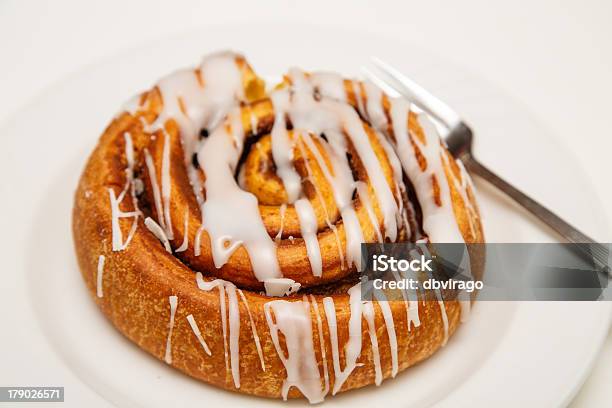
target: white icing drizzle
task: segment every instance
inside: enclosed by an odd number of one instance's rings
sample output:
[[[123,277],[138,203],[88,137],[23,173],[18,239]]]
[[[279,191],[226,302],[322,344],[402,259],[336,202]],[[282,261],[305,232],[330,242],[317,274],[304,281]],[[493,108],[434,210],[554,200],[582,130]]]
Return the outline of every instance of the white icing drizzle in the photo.
[[[97,267],[96,286],[96,293],[98,298],[102,298],[103,296],[103,276],[105,260],[105,256],[104,255],[100,255],[98,259]]]
[[[333,175],[319,150],[313,141],[310,133],[304,132],[301,135],[301,139],[307,146],[316,161],[324,176],[331,186],[334,199],[339,210],[345,227],[346,242],[346,250],[349,266],[355,264],[360,265],[360,245],[364,241],[362,231],[352,203],[352,196],[355,183],[345,154],[341,154],[339,158],[334,150],[327,148],[326,151],[338,165],[333,166],[335,174]],[[341,263],[341,267],[344,268],[344,255],[336,226],[330,222],[324,200],[318,188],[314,185],[325,212],[326,219],[328,227],[334,232],[338,246]],[[312,173],[307,163],[306,165],[310,175]]]
[[[458,294],[458,300],[460,307],[461,314],[460,317],[460,321],[463,323],[468,321],[471,313],[471,294],[465,290],[461,290]],[[460,263],[459,268],[462,272],[468,279],[473,280],[473,276],[471,270],[471,266],[469,252],[465,246],[464,255],[462,258]]]
[[[402,99],[393,99],[391,103],[391,115],[396,143],[395,149],[406,173],[413,185],[423,213],[423,229],[428,235],[432,242],[463,242],[453,210],[449,188],[442,164],[442,157],[443,153],[440,145],[439,138],[434,126],[425,114],[419,114],[418,119],[426,139],[425,145],[416,137],[411,138],[427,161],[427,168],[423,172],[415,158],[416,153],[410,141],[407,126],[410,104]],[[439,188],[441,207],[436,203],[434,198],[432,180],[435,175]]]
[[[205,188],[207,197],[201,208],[204,228],[210,236],[214,263],[217,268],[222,267],[237,248],[242,244],[248,252],[255,276],[260,281],[270,278],[282,277],[276,254],[276,245],[268,234],[259,212],[257,199],[253,194],[240,189],[234,178],[234,174],[242,149],[244,134],[237,123],[240,117],[240,109],[228,115],[228,123],[232,123],[231,131],[222,126],[210,135],[197,155],[206,176]]]
[[[325,133],[331,145],[343,147],[340,155],[345,156],[346,150],[346,143],[337,139],[343,139],[345,134],[352,143],[364,166],[375,191],[384,216],[385,234],[391,241],[395,241],[397,230],[395,216],[397,208],[393,194],[387,182],[359,116],[351,106],[331,99],[323,99],[319,102],[314,100],[311,93],[300,93],[293,95],[291,107],[289,113],[294,128],[307,130],[317,133]],[[292,70],[292,78],[298,77],[299,70]],[[319,86],[319,90],[325,90],[326,86]]]
[[[338,73],[330,72],[319,72],[311,74],[309,79],[314,88],[319,95],[325,95],[325,96],[336,100],[340,102],[346,102],[346,93],[344,87],[344,79]]]
[[[276,300],[268,302],[264,305],[264,310],[273,343],[278,355],[286,370],[287,376],[283,383],[281,394],[286,401],[290,387],[297,387],[310,403],[322,402],[325,395],[321,385],[321,379],[313,343],[313,331],[311,319],[310,304],[305,295],[302,301],[294,301]],[[287,351],[287,356],[280,345],[279,332],[283,334]]]
[[[294,204],[295,209],[299,219],[302,237],[306,245],[307,252],[311,267],[313,276],[319,277],[322,276],[322,262],[319,244],[317,237],[317,220],[311,205],[307,199],[299,199]]]
[[[206,94],[204,98],[208,104],[213,104],[215,108],[210,120],[208,122],[210,128],[216,127],[228,111],[239,101],[244,100],[244,91],[242,83],[242,75],[236,62],[238,54],[230,52],[221,52],[205,58],[200,67],[206,82],[205,90]]]
[[[113,188],[108,188],[110,201],[111,213],[112,242],[112,247],[113,251],[119,251],[123,246],[123,242],[122,233],[119,222],[120,215],[119,202],[118,202]]]
[[[362,83],[367,99],[365,116],[375,129],[383,130],[388,124],[387,117],[384,111],[382,103],[383,99],[383,91],[370,81],[365,81]]]
[[[241,299],[247,310],[250,322],[253,337],[259,357],[262,371],[266,371],[264,359],[259,337],[256,328],[255,324],[253,320],[249,305],[247,300],[241,289],[237,289],[238,294],[239,294]]]
[[[207,145],[208,141],[200,143],[198,139],[200,129],[214,130],[229,111],[245,98],[242,83],[242,75],[238,67],[237,60],[240,56],[231,52],[220,52],[208,56],[202,62],[197,71],[193,69],[180,70],[162,79],[157,85],[163,100],[163,108],[154,122],[148,126],[145,122],[145,130],[151,133],[158,131],[165,132],[165,123],[172,118],[179,126],[189,178],[198,202],[202,205],[204,201],[198,171],[191,163],[193,154],[201,149],[200,145]],[[169,153],[165,144],[162,168],[162,194],[165,206],[162,202],[156,180],[155,171],[147,151],[145,151],[145,160],[152,178],[153,192],[160,225],[166,232],[167,236],[172,239],[169,210],[170,185],[163,180],[169,180]],[[132,114],[139,108],[138,103],[133,103],[127,108]],[[205,171],[208,177],[215,173]]]
[[[185,318],[187,319],[192,330],[197,339],[204,350],[208,356],[212,355],[211,351],[208,345],[204,339],[196,322],[192,314],[190,314]]]
[[[445,304],[444,300],[439,290],[435,289],[434,292],[437,298],[437,302],[439,306],[442,320],[444,337],[443,338],[442,346],[445,346],[448,340],[449,332],[448,333],[449,325]]]
[[[402,190],[401,168],[397,165],[398,157],[404,170],[415,187],[416,192],[423,211],[423,228],[434,242],[463,242],[462,236],[459,232],[450,199],[450,192],[441,161],[445,159],[436,130],[425,114],[419,114],[418,119],[424,131],[426,143],[421,143],[417,137],[413,139],[426,159],[428,166],[424,172],[421,171],[415,158],[415,152],[408,137],[407,121],[410,104],[402,99],[389,99],[391,106],[390,112],[396,143],[391,149],[388,142],[384,138],[378,137],[386,152],[394,172],[394,178]],[[388,122],[383,106],[383,95],[381,89],[369,81],[361,83],[353,81],[352,86],[356,97],[357,109],[362,116],[366,118],[373,127],[382,133],[386,133]],[[433,199],[432,175],[436,176],[440,190],[440,196],[443,206],[437,206]],[[469,177],[462,177],[462,185],[458,189],[464,195],[466,187],[465,183],[469,183]],[[405,225],[409,225],[406,216],[400,208],[399,213]],[[415,112],[420,112],[414,107]]]
[[[378,160],[370,144],[370,142],[358,116],[350,106],[343,106],[345,121],[345,127],[350,136],[352,135],[353,144],[366,168],[369,178],[374,188],[380,206],[384,216],[385,234],[385,238],[389,238],[394,243],[397,237],[397,221],[398,207],[392,192],[378,163]],[[356,87],[355,94],[357,101],[359,111],[364,112],[362,95],[360,87]]]
[[[410,234],[410,228],[407,222],[405,222],[405,211],[401,194],[406,192],[406,190],[403,179],[402,165],[395,152],[392,145],[389,142],[386,137],[378,132],[375,133],[380,144],[383,148],[393,172],[393,176],[395,191],[395,197],[399,207],[395,217],[399,225],[404,222],[407,229],[407,234]],[[369,98],[367,103],[371,104],[372,102]],[[386,116],[385,121],[386,123]]]
[[[201,254],[201,236],[204,230],[204,225],[202,224],[197,230],[194,239],[194,255],[196,256],[200,256]]]
[[[293,150],[294,142],[290,137],[286,127],[284,107],[288,104],[289,94],[285,92],[276,92],[271,95],[271,99],[276,112],[275,119],[271,132],[271,142],[273,159],[277,169],[277,173],[283,182],[287,194],[288,202],[292,203],[297,200],[301,192],[301,180],[299,175],[293,165]]]
[[[455,226],[449,192],[441,162],[438,138],[423,124],[428,143],[416,142],[429,163],[427,171],[421,173],[414,158],[414,150],[408,140],[407,119],[409,104],[400,100],[391,100],[391,114],[397,141],[395,149],[400,156],[399,161],[388,142],[375,132],[385,151],[393,170],[395,186],[391,187],[387,181],[359,116],[346,102],[344,83],[340,75],[324,73],[307,76],[302,71],[295,69],[290,72],[291,86],[274,91],[270,95],[275,112],[275,120],[272,130],[272,153],[278,175],[282,179],[290,203],[301,200],[301,180],[293,164],[295,139],[287,130],[286,118],[290,119],[295,134],[325,133],[329,141],[328,152],[335,153],[333,174],[308,135],[302,138],[316,159],[330,184],[346,230],[346,253],[350,265],[360,263],[359,246],[364,237],[352,204],[352,194],[355,184],[346,158],[340,158],[346,151],[345,137],[349,140],[363,164],[383,216],[384,230],[377,229],[377,239],[396,241],[399,223],[409,226],[401,198],[395,197],[402,191],[401,166],[407,172],[416,189],[424,211],[424,228],[434,241],[449,241],[445,237],[461,238],[457,235],[438,233],[449,230],[448,225],[439,215],[450,215]],[[194,71],[182,71],[162,80],[158,85],[164,101],[164,110],[150,128],[159,130],[168,118],[176,119],[184,139],[196,140],[199,129],[205,124],[213,131],[208,138],[187,151],[198,153],[198,160],[206,176],[205,187],[208,199],[200,200],[203,219],[203,229],[196,234],[196,256],[200,253],[200,233],[206,229],[211,239],[213,259],[216,267],[221,268],[240,245],[246,247],[256,278],[261,281],[282,277],[277,258],[275,241],[282,237],[282,224],[274,240],[269,237],[260,216],[255,196],[240,189],[233,177],[246,138],[241,126],[240,109],[234,104],[243,97],[241,74],[235,62],[236,55],[226,53],[208,57],[200,68],[205,81],[203,87]],[[368,82],[363,83],[353,82],[359,112],[379,131],[384,131],[388,121],[382,106],[383,95],[379,88]],[[314,276],[322,276],[322,268],[312,208],[300,201],[298,215]],[[155,206],[164,217],[158,221],[168,237],[168,188],[164,188],[162,175],[162,196]],[[438,208],[432,207],[432,175],[437,176],[443,205]],[[257,131],[257,118],[251,117],[253,132]],[[225,126],[218,126],[226,113]]]
[[[185,209],[184,222],[184,231],[182,244],[177,248],[176,248],[175,252],[183,252],[187,250],[188,248],[188,229],[189,213],[188,209]]]
[[[419,327],[421,323],[419,315],[419,303],[418,294],[417,290],[408,291],[408,299],[409,303],[408,316],[407,315],[408,321],[408,329],[410,332],[411,322],[415,327]]]
[[[463,164],[460,160],[454,160],[460,171],[460,177],[459,181],[455,176],[451,177],[455,189],[459,194],[469,215],[468,217],[468,223],[472,237],[476,235],[476,228],[475,219],[477,219],[478,214],[469,197],[467,192],[468,186],[474,193],[475,189],[472,183]],[[450,167],[449,159],[446,154],[442,154],[443,163]]]
[[[380,291],[374,291],[376,296],[383,316],[387,332],[389,342],[392,365],[392,377],[396,376],[398,372],[398,349],[397,340],[394,323],[393,316],[389,304],[388,300],[384,298]]]
[[[253,134],[257,134],[258,132],[258,120],[257,116],[253,110],[251,110],[250,115],[250,121],[251,129]]]
[[[401,220],[404,226],[407,235],[411,237],[412,231],[411,226],[408,220],[408,206],[404,207],[400,205]],[[402,187],[398,187],[398,191],[401,191],[401,194],[406,194],[406,190]],[[401,203],[403,204],[403,201],[401,197],[398,197]]]
[[[323,304],[327,319],[332,349],[332,353],[335,379],[332,394],[335,395],[340,389],[357,365],[357,359],[360,355],[362,346],[361,323],[362,318],[361,303],[361,294],[360,283],[348,290],[350,298],[349,338],[345,348],[345,369],[340,369],[340,362],[336,315],[334,301],[332,297],[324,297]]]
[[[202,275],[199,271],[196,275],[196,280],[198,287],[202,290],[209,291],[218,286],[219,294],[219,299],[220,312],[222,324],[222,330],[224,341],[224,353],[226,369],[228,369],[229,365],[227,343],[227,316],[226,312],[225,289],[224,287],[225,281],[218,279],[208,282],[204,281]]]
[[[274,239],[277,244],[282,238],[283,229],[284,225],[284,219],[286,211],[287,205],[283,203],[280,207],[280,226],[277,234]]]
[[[194,127],[181,126],[181,133],[195,139],[200,128],[215,129],[204,142],[191,150],[187,149],[190,162],[192,153],[197,151],[199,161],[206,176],[205,186],[207,199],[200,198],[203,227],[196,235],[194,244],[196,257],[200,254],[200,234],[205,229],[210,236],[214,263],[217,268],[223,266],[232,254],[240,245],[244,245],[248,252],[254,272],[258,280],[262,281],[270,277],[280,277],[281,273],[276,256],[276,247],[268,235],[259,215],[256,198],[252,194],[242,191],[233,178],[233,172],[237,164],[242,147],[244,136],[240,123],[240,111],[235,107],[237,102],[244,99],[241,74],[236,63],[236,55],[229,53],[219,53],[205,59],[200,68],[205,81],[205,86],[200,88],[198,93],[188,98],[183,97],[183,103],[187,108],[191,122],[199,125]],[[223,126],[217,127],[228,112],[230,116],[225,121],[233,127],[229,133]],[[182,84],[186,89],[188,85]]]
[[[418,304],[417,289],[404,289],[399,293],[401,293],[404,303],[406,311],[407,325],[407,329],[410,333],[411,329],[411,323],[416,327],[420,326],[420,321],[418,311]],[[400,275],[407,279],[407,274],[399,271],[397,272],[392,272],[395,280],[397,281],[400,279]]]
[[[471,313],[471,298],[469,293],[463,290],[458,293],[458,300],[460,307],[461,314],[460,319],[461,323],[465,323],[469,320]]]
[[[134,167],[133,146],[131,136],[129,132],[124,132],[125,150],[125,154],[127,165],[125,170],[126,178],[126,183],[118,198],[113,189],[109,187],[109,192],[111,212],[112,247],[113,251],[121,251],[126,249],[131,241],[136,231],[138,224],[138,219],[142,214],[138,207],[138,203],[136,195],[136,179],[134,179],[133,171]],[[123,235],[120,226],[119,219],[132,216],[133,220],[128,235],[127,239],[123,242]],[[120,209],[120,205],[123,201],[128,191],[129,189],[135,211],[129,212],[124,212]]]
[[[341,106],[339,110],[342,114],[343,124],[348,134],[352,138],[352,143],[360,158],[366,170],[369,179],[376,194],[383,216],[385,228],[385,237],[395,242],[397,235],[397,226],[396,215],[398,208],[392,191],[387,181],[377,158],[372,148],[371,143],[358,116],[352,108],[345,106]]]
[[[375,372],[375,382],[378,386],[382,381],[382,371],[379,346],[375,324],[373,302],[361,300],[361,284],[359,283],[349,289],[350,316],[349,321],[349,338],[344,347],[346,363],[344,369],[340,369],[340,360],[335,307],[333,298],[327,297],[323,299],[324,307],[328,322],[333,361],[335,380],[332,394],[336,394],[355,368],[364,365],[357,362],[362,350],[361,320],[363,316],[368,324],[368,331],[372,347],[372,353]],[[389,348],[391,356],[392,370],[391,374],[394,378],[399,370],[398,345],[392,311],[383,294],[375,293],[384,319],[389,342]]]
[[[165,355],[164,359],[167,364],[172,364],[172,359],[171,342],[175,319],[175,314],[177,309],[178,301],[178,296],[172,295],[168,298],[170,306],[170,317],[168,333],[167,337]]]
[[[143,214],[139,210],[131,212],[124,212],[119,208],[123,198],[123,193],[117,198],[114,191],[112,188],[108,188],[111,210],[111,220],[112,242],[112,247],[113,251],[121,251],[127,248],[133,237],[137,227],[137,217]],[[128,234],[128,238],[124,242],[119,220],[128,217],[134,217],[134,220]]]
[[[413,289],[407,288],[400,291],[405,304],[407,321],[407,330],[411,332],[411,326],[420,327],[419,308],[418,289]],[[395,280],[398,281],[401,279],[418,279],[415,273],[408,271],[392,271]],[[413,248],[410,253],[411,257],[416,257],[420,254]]]
[[[363,99],[361,91],[359,84],[359,82],[355,81],[352,84],[357,106],[357,108],[358,112],[363,116],[367,115],[366,114],[365,109],[363,103]]]
[[[368,331],[372,347],[372,352],[373,362],[375,369],[375,383],[378,387],[382,382],[382,372],[378,342],[374,318],[374,310],[372,302],[364,301],[363,304],[363,315],[368,325]]]
[[[299,129],[303,140],[318,163],[325,177],[332,186],[333,195],[342,217],[345,226],[347,246],[346,251],[350,265],[355,264],[360,265],[360,245],[363,241],[363,234],[352,204],[352,195],[354,188],[354,182],[351,171],[346,158],[346,145],[342,131],[346,125],[347,117],[352,120],[356,119],[360,127],[361,123],[353,112],[353,117],[347,116],[345,111],[343,117],[339,104],[335,102],[337,111],[323,112],[326,108],[313,99],[313,86],[321,92],[333,92],[335,99],[344,100],[343,82],[338,75],[328,74],[321,74],[311,77],[311,83],[301,71],[294,69],[291,73],[293,88],[296,92],[291,99],[287,90],[282,90],[275,92],[273,97],[277,118],[282,118],[284,125],[284,117],[288,112],[295,130]],[[326,133],[332,149],[328,149],[328,153],[336,153],[333,158],[334,168],[334,176],[330,171],[319,150],[312,140],[309,131]],[[318,265],[318,259],[313,244],[308,254],[312,265],[314,253],[314,265]],[[339,241],[335,225],[331,225],[327,216],[327,222]],[[342,264],[344,263],[344,253],[340,251]],[[317,275],[318,271],[313,267],[313,274]],[[376,173],[376,169],[372,165],[370,169]],[[313,108],[318,113],[312,114]],[[300,219],[302,229],[304,223]]]
[[[384,241],[381,233],[375,213],[372,206],[368,191],[367,186],[364,182],[357,182],[356,184],[357,192],[362,204],[366,210],[372,226],[376,233],[377,238],[377,242],[381,243]]]
[[[289,278],[269,278],[264,281],[264,285],[265,291],[267,296],[278,297],[287,296],[297,292],[300,288],[301,284]]]
[[[172,250],[167,237],[164,231],[160,225],[155,222],[152,218],[146,217],[145,222],[144,220],[145,225],[155,236],[163,245],[167,252],[172,253]]]
[[[319,308],[315,297],[311,293],[310,299],[314,309],[314,312],[317,318],[317,326],[319,338],[320,348],[321,355],[324,374],[324,380],[325,384],[323,394],[326,395],[329,391],[329,377],[325,347],[324,335],[321,316],[319,312]]]
[[[161,191],[163,207],[163,213],[166,236],[167,236],[169,240],[173,240],[174,236],[170,212],[170,196],[171,192],[170,171],[170,149],[169,145],[170,141],[170,137],[167,132],[164,131],[164,143],[162,157],[161,182]]]
[[[337,227],[331,222],[327,208],[326,203],[320,190],[316,183],[312,181],[312,185],[315,191],[316,196],[321,205],[327,226],[334,234],[341,263],[341,268],[344,269],[344,256],[340,238]],[[305,139],[311,143],[310,149],[317,148],[312,146],[312,140],[309,133],[300,134],[301,143],[297,143],[303,157],[307,157],[303,145]],[[309,180],[313,178],[313,173],[308,160],[304,160],[304,164],[307,170]],[[317,151],[312,154],[319,154],[319,152]],[[327,170],[326,166],[324,170]]]
[[[224,350],[226,369],[231,370],[233,381],[236,388],[240,388],[239,355],[240,316],[236,292],[236,287],[233,283],[220,279],[216,279],[212,281],[204,281],[202,273],[198,272],[196,275],[196,281],[200,290],[209,291],[218,287],[219,293],[219,301],[222,324],[222,329],[224,340]],[[228,331],[229,333],[229,354],[228,351]],[[226,295],[228,300],[227,308],[226,305]],[[229,321],[229,331],[228,328],[228,319]]]
[[[352,206],[352,195],[354,183],[346,157],[345,132],[362,161],[375,190],[384,216],[385,228],[385,235],[394,241],[397,235],[396,213],[397,207],[393,194],[387,182],[359,117],[348,105],[330,99],[317,101],[313,97],[313,87],[302,72],[294,69],[291,73],[294,94],[288,98],[289,89],[275,90],[275,94],[285,93],[285,97],[276,96],[275,109],[289,115],[295,131],[323,133],[327,136],[331,149],[327,151],[336,152],[333,163],[339,163],[338,168],[334,168],[336,177],[331,177],[331,173],[320,156],[318,149],[314,148],[308,138],[304,138],[305,142],[310,143],[309,147],[332,186],[332,190],[346,228],[347,240],[347,252],[350,263],[355,263],[359,266],[360,261],[359,246],[363,239],[362,231]],[[317,77],[316,89],[320,92],[324,92],[328,89],[336,89],[336,98],[338,98],[338,90],[341,82],[337,76]],[[279,100],[289,105],[280,107]],[[326,80],[332,82],[328,87],[325,83]]]
[[[192,69],[186,69],[178,71],[162,79],[157,85],[164,102],[162,111],[154,123],[148,127],[150,131],[163,129],[166,121],[173,118],[179,126],[185,154],[185,164],[187,165],[189,178],[199,203],[204,202],[198,172],[191,164],[191,157],[198,149],[198,136],[200,129],[214,129],[231,108],[244,98],[242,83],[242,76],[238,68],[236,60],[240,55],[230,52],[220,52],[208,56],[204,59],[199,67],[199,77],[197,71]]]
[[[230,350],[230,357],[232,374],[236,388],[240,388],[240,375],[239,370],[240,366],[239,361],[239,344],[240,322],[240,317],[235,285],[224,285],[228,298],[228,312],[230,332],[229,344]]]
[[[149,151],[145,147],[144,151],[145,163],[146,164],[153,194],[155,207],[159,226],[166,232],[166,227],[164,213],[165,213],[162,200],[159,186],[157,180],[155,165],[152,157]]]
[[[128,165],[126,169],[126,173],[128,176],[128,180],[131,180],[133,178],[134,158],[133,146],[133,142],[131,138],[131,134],[128,132],[124,132],[125,152],[126,160]]]

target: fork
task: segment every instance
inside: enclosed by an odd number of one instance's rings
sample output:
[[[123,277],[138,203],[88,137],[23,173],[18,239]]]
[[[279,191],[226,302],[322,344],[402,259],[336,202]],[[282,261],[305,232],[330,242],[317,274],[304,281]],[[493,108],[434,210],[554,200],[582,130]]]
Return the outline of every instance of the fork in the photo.
[[[588,262],[592,262],[598,271],[612,278],[612,272],[608,263],[609,251],[607,247],[597,242],[567,222],[550,210],[523,192],[500,177],[477,160],[472,152],[473,134],[471,129],[452,108],[390,65],[375,57],[372,60],[379,73],[373,72],[364,67],[363,71],[370,80],[383,89],[390,89],[409,100],[430,115],[445,127],[448,132],[445,141],[448,149],[453,156],[462,161],[468,171],[479,176],[497,188],[555,231],[567,241],[576,245],[572,246],[576,253]]]

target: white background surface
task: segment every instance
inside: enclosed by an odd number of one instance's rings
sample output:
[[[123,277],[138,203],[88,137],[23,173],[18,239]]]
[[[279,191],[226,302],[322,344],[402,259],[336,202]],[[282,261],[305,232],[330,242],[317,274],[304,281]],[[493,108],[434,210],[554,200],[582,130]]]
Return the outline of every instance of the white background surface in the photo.
[[[105,57],[138,45],[207,25],[233,21],[267,21],[280,19],[352,27],[400,36],[480,75],[524,105],[545,128],[574,153],[612,219],[612,195],[609,179],[612,168],[609,158],[612,145],[608,123],[612,82],[611,3],[603,1],[552,1],[495,3],[490,1],[441,2],[435,1],[370,2],[269,1],[235,3],[230,1],[169,3],[163,4],[154,1],[128,2],[107,1],[97,3],[53,1],[48,4],[0,1],[0,123],[57,80]],[[601,406],[608,402],[607,388],[612,381],[612,338],[608,338],[607,344],[589,380],[574,402],[573,406]],[[568,186],[567,197],[580,193],[580,186]],[[612,230],[607,236],[597,235],[598,240],[612,241]],[[537,163],[520,163],[532,167],[537,171]]]

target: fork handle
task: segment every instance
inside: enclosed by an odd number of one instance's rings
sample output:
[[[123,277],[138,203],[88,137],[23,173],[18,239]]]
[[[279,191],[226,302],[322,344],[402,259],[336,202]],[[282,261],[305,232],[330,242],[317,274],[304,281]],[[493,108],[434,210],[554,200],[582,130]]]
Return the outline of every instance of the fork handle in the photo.
[[[608,264],[608,259],[609,251],[604,245],[600,244],[527,195],[500,177],[478,161],[471,155],[466,155],[460,158],[469,172],[477,175],[489,182],[511,198],[524,208],[558,233],[570,243],[581,244],[585,245],[576,245],[575,248],[584,259],[588,261],[592,261],[599,270],[612,277],[612,273]]]

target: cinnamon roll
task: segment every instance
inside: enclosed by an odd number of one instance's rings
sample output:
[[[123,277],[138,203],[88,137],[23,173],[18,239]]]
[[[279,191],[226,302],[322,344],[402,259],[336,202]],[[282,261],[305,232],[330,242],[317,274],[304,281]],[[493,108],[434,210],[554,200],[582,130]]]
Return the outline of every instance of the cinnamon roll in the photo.
[[[210,384],[233,391],[273,398],[306,397],[312,404],[338,392],[376,384],[429,357],[446,343],[470,308],[456,299],[428,301],[417,293],[402,301],[363,301],[357,274],[361,267],[361,244],[381,242],[485,242],[472,184],[463,166],[448,153],[431,120],[408,101],[389,97],[370,82],[347,79],[333,73],[309,73],[294,68],[271,90],[240,54],[222,52],[207,56],[198,67],[174,72],[128,103],[106,128],[87,163],[76,192],[73,214],[73,233],[80,270],[95,302],[119,331],[147,352],[189,375]]]

